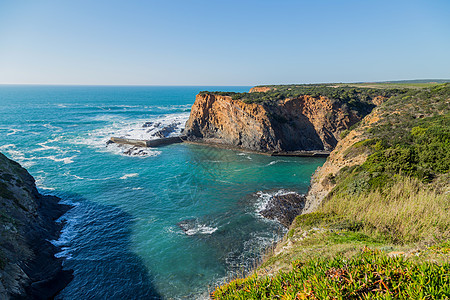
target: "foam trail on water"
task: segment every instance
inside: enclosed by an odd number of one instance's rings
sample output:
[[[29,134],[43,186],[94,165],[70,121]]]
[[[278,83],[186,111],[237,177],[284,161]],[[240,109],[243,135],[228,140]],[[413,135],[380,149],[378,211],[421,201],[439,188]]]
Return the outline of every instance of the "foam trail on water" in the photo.
[[[24,130],[18,129],[17,129],[11,128],[13,129],[8,129],[12,132],[8,132],[6,135],[8,136],[13,135],[19,132],[24,132]]]
[[[126,174],[119,178],[123,180],[124,180],[128,178],[135,177],[136,177],[140,174],[136,173],[129,173],[131,174]]]
[[[73,160],[76,156],[75,154],[74,156],[68,157],[58,158],[55,156],[50,156],[40,157],[40,159],[48,159],[57,162],[64,162],[64,164],[69,164],[74,162],[74,160]]]
[[[199,224],[196,228],[190,229],[185,232],[186,235],[205,234],[211,234],[215,232],[218,228],[216,227],[212,227],[204,225]]]

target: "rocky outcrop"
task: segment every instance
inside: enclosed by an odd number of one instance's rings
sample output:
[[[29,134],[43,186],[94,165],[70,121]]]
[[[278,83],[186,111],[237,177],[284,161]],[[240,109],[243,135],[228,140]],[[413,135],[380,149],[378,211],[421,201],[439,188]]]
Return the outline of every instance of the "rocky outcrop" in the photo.
[[[310,213],[316,210],[335,185],[332,180],[342,168],[363,164],[370,153],[363,151],[362,152],[350,153],[349,150],[354,144],[366,139],[365,134],[365,130],[380,119],[380,113],[377,107],[372,113],[366,116],[361,122],[360,126],[354,130],[350,131],[348,135],[338,143],[335,149],[330,154],[327,160],[322,167],[319,167],[313,175],[311,180],[311,184],[308,192],[306,196],[305,206],[302,213]]]
[[[0,153],[0,299],[47,299],[52,298],[70,282],[73,276],[71,271],[62,269],[62,260],[53,256],[59,250],[48,241],[58,239],[62,224],[54,222],[71,207],[58,203],[60,198],[41,195],[36,188],[34,178],[23,168],[17,163],[9,159]]]
[[[246,103],[240,100],[234,100],[229,96],[213,94],[198,94],[191,110],[190,117],[186,124],[185,133],[190,140],[199,140],[205,142],[223,144],[263,152],[278,152],[308,150],[332,150],[338,142],[340,133],[360,120],[363,116],[354,111],[350,110],[343,103],[324,97],[314,97],[307,95],[301,96],[297,98],[281,100],[275,103],[262,104],[254,103]]]
[[[250,93],[259,92],[266,92],[272,90],[272,88],[270,87],[260,86],[262,87],[254,87],[249,90]]]
[[[263,210],[259,212],[262,216],[269,219],[276,220],[280,223],[287,228],[289,227],[297,215],[301,214],[305,204],[305,196],[293,192],[280,195],[275,195],[270,198],[266,206]]]
[[[247,104],[239,100],[233,100],[228,96],[209,94],[202,95],[198,94],[191,110],[190,116],[186,124],[185,132],[189,140],[200,140],[213,143],[225,144],[260,151],[270,151],[276,149],[282,149],[277,140],[267,112],[264,107],[258,104]]]

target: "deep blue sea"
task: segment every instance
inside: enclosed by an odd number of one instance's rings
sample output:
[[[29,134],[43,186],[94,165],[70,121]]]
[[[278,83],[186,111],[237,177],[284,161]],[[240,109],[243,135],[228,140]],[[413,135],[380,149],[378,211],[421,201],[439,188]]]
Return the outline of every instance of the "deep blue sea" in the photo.
[[[264,250],[280,238],[286,232],[277,222],[264,219],[258,213],[272,194],[293,191],[306,193],[313,171],[324,162],[324,158],[281,158],[198,145],[176,144],[146,151],[143,156],[126,156],[127,148],[105,144],[111,136],[138,138],[154,138],[154,134],[169,125],[172,135],[180,134],[196,95],[201,90],[246,91],[251,87],[223,87],[65,86],[4,86],[0,87],[0,152],[22,164],[34,177],[41,193],[59,196],[63,202],[75,205],[63,218],[67,223],[59,240],[51,242],[63,248],[58,255],[66,258],[64,267],[74,269],[74,280],[63,290],[57,299],[195,299],[207,297],[210,290],[223,281],[241,275],[256,264]]]

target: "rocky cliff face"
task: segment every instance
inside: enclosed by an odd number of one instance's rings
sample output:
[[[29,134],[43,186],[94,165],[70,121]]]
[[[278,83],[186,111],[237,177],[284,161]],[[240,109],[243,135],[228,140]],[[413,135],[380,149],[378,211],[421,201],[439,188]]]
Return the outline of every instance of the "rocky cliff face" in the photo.
[[[276,152],[310,150],[332,150],[337,144],[341,132],[360,120],[363,116],[354,111],[350,110],[344,105],[325,97],[301,96],[297,98],[281,100],[275,103],[266,104],[246,103],[240,100],[234,100],[229,96],[225,96],[213,94],[198,94],[192,108],[190,117],[186,124],[185,132],[189,139],[235,146],[257,151],[268,152]]]
[[[349,153],[349,149],[355,144],[362,141],[367,138],[365,135],[366,129],[371,127],[375,123],[379,121],[383,111],[376,107],[372,112],[363,119],[357,128],[349,132],[349,134],[339,142],[326,161],[323,166],[318,168],[312,177],[310,187],[306,197],[305,206],[302,213],[310,213],[315,211],[335,185],[330,178],[332,178],[343,168],[363,164],[369,155],[369,153],[364,151],[363,152]]]
[[[71,207],[58,204],[60,198],[40,195],[36,188],[34,178],[16,162],[10,160],[0,153],[0,299],[47,299],[53,297],[69,283],[72,278],[72,271],[62,270],[62,261],[53,256],[59,250],[48,241],[57,239],[62,225],[54,222]]]
[[[204,141],[242,147],[249,149],[261,151],[281,150],[280,142],[276,138],[268,113],[263,106],[256,104],[246,104],[238,100],[233,100],[228,96],[223,96],[211,94],[197,95],[195,103],[192,107],[190,117],[187,121],[185,131],[190,139],[200,139]]]
[[[273,88],[269,87],[266,87],[262,86],[260,87],[255,87],[251,88],[249,92],[251,93],[258,92],[266,92],[271,90]]]

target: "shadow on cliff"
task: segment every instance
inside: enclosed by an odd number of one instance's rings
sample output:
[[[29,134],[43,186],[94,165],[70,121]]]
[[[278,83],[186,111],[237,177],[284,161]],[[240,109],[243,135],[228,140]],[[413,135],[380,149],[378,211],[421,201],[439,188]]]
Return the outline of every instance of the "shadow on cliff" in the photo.
[[[275,135],[280,142],[281,140],[281,146],[284,151],[311,150],[321,150],[325,149],[323,142],[312,122],[304,115],[300,114],[294,118],[290,115],[284,113],[280,110],[275,114],[271,115],[271,121]],[[333,137],[334,141],[330,141],[335,145],[337,142]]]
[[[64,268],[73,269],[75,278],[55,299],[163,299],[157,291],[153,283],[153,279],[141,258],[131,251],[132,216],[117,207],[95,203],[75,194],[60,194],[59,197],[66,201],[72,202],[75,206],[62,217],[66,224],[60,238],[56,243],[64,250],[59,254],[65,257]]]

